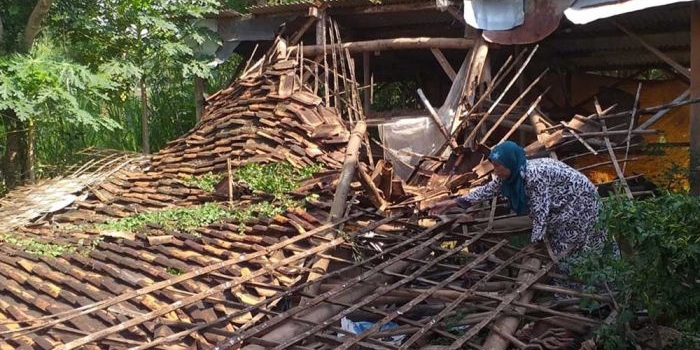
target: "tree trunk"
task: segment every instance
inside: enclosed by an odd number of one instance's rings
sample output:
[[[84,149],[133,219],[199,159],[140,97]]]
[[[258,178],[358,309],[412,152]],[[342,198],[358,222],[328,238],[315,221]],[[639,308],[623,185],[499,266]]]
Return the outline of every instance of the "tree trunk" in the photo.
[[[5,130],[6,145],[3,157],[2,171],[6,190],[10,190],[20,184],[21,176],[21,159],[23,131],[22,130],[22,123],[18,120],[14,111],[7,110],[1,113]]]
[[[141,118],[142,145],[142,149],[144,154],[150,154],[149,131],[149,117],[148,100],[146,86],[145,77],[142,76],[140,80],[141,106],[142,111]]]
[[[41,24],[43,20],[47,15],[54,0],[39,0],[33,9],[27,22],[24,33],[24,42],[25,48],[28,52],[33,45],[36,37],[41,29]]]
[[[36,141],[36,125],[34,121],[30,119],[26,124],[26,135],[23,159],[24,163],[24,169],[23,178],[25,183],[34,183],[36,179],[35,169],[36,159],[35,147]]]

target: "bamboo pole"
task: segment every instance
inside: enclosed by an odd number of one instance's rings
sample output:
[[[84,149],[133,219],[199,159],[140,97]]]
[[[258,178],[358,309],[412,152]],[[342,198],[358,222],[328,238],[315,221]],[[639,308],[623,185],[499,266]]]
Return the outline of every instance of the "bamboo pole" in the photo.
[[[434,123],[438,126],[439,130],[453,149],[458,148],[454,140],[449,133],[446,128],[439,116],[432,106],[423,92],[420,88],[417,91],[419,97],[432,119]]]
[[[371,295],[362,298],[362,300],[356,302],[353,306],[333,315],[330,319],[326,319],[323,323],[313,328],[277,347],[273,350],[281,350],[287,345],[292,345],[296,341],[303,339],[303,336],[313,334],[325,328],[325,324],[338,321],[343,317],[362,306],[376,299],[384,294],[401,286],[409,282],[435,265],[441,260],[457,253],[477,241],[480,237],[487,233],[484,231],[479,235],[475,236],[470,240],[461,244],[453,249],[448,253],[427,262],[417,270],[410,275],[388,286],[384,286]],[[484,260],[503,245],[507,242],[503,241],[500,245],[495,245],[485,254],[466,265],[426,293],[422,294],[392,313],[386,316],[361,334],[356,335],[335,348],[339,350],[349,349],[359,341],[379,331],[380,327],[386,324],[409,310],[413,307],[427,298],[434,292],[458,278]],[[435,241],[435,239],[444,236],[440,234],[421,244],[424,246],[428,242]],[[418,255],[428,255],[429,249],[423,249]],[[398,264],[403,264],[410,265],[409,262],[402,261]],[[375,289],[375,286],[369,285],[367,288]]]
[[[88,336],[76,339],[57,347],[58,350],[70,350],[101,339],[107,336],[130,328],[134,326],[153,319],[201,300],[218,293],[240,286],[244,282],[268,274],[276,268],[282,266],[291,262],[303,259],[341,244],[346,240],[339,238],[310,249],[300,254],[283,259],[274,264],[256,271],[246,276],[220,284],[194,296],[188,297],[151,312],[138,317],[133,318],[128,321],[107,328],[91,334]],[[233,259],[235,263],[243,259]],[[223,263],[218,263],[212,266],[219,266]],[[198,269],[190,273],[200,272]],[[268,253],[263,249],[263,254]],[[168,286],[173,284],[171,281]]]
[[[336,55],[337,46],[333,32],[332,20],[329,16],[327,25],[330,25],[330,28],[327,28],[330,43],[331,57],[333,77],[333,95],[334,107],[337,109],[338,113],[341,113],[340,104],[340,98],[339,94],[335,93],[336,91],[340,90],[339,82],[340,76],[338,67],[337,54]],[[352,116],[348,114],[348,118],[352,126],[353,121]]]
[[[625,140],[626,146],[625,154],[624,158],[627,158],[629,154],[629,150],[631,142],[632,133],[634,126],[634,122],[636,115],[638,107],[640,96],[642,85],[642,83],[639,83],[635,98],[635,100],[632,111],[627,136]],[[624,174],[626,167],[626,162],[623,166],[622,171]]]
[[[334,222],[340,219],[345,209],[346,202],[350,187],[350,183],[353,179],[355,170],[357,166],[359,155],[359,149],[363,138],[366,132],[366,123],[363,121],[359,121],[352,132],[347,147],[345,159],[337,188],[336,189],[328,220],[328,222]]]
[[[270,301],[290,296],[294,293],[301,292],[309,283],[305,283],[279,293],[272,297],[238,311],[223,316],[211,322],[198,325],[186,330],[165,337],[159,338],[130,350],[143,350],[180,339],[190,334],[220,323],[240,316],[252,311],[258,310]],[[362,262],[352,265],[322,276],[319,280],[336,278],[363,264],[379,259],[380,255],[376,255]],[[382,219],[352,234],[351,237],[377,228],[384,224],[391,222],[399,218],[395,216]],[[410,244],[409,240],[403,245],[398,245],[387,250],[387,253],[398,250],[404,246]],[[251,327],[242,327],[242,331]],[[357,218],[354,214],[351,218]],[[323,227],[323,229],[328,229],[328,227]]]
[[[360,147],[364,136],[366,132],[366,123],[363,121],[358,121],[354,129],[351,134],[346,151],[346,155],[339,181],[335,193],[333,201],[327,222],[329,223],[336,222],[341,219],[345,211],[347,198],[350,188],[350,184],[354,177],[355,172],[357,168]],[[326,273],[330,260],[326,258],[320,258],[313,264],[306,282],[318,279],[322,275]],[[310,286],[307,292],[312,295],[317,294],[320,286],[318,283]],[[331,231],[324,236],[330,238],[335,236]]]
[[[519,127],[525,120],[534,110],[539,104],[544,95],[549,91],[549,87],[541,94],[537,98],[531,105],[525,113],[521,117],[502,138],[498,143],[501,143],[508,139]]]
[[[541,79],[548,71],[550,69],[546,68],[536,79],[532,81],[530,85],[525,89],[521,93],[511,104],[508,108],[492,126],[479,142],[483,145],[490,136],[497,128],[501,123],[519,103],[530,91]]]
[[[528,65],[535,53],[536,53],[539,46],[535,46],[523,63],[523,64],[514,75],[501,93],[492,104],[485,115],[481,118],[477,124],[473,129],[466,139],[464,143],[466,145],[470,144],[474,139],[475,141],[476,134],[485,121],[487,120],[489,116],[508,92],[513,85],[518,79]]]
[[[510,337],[501,335],[500,332],[511,335],[516,331],[520,323],[520,317],[506,316],[496,320],[491,329],[496,328],[500,331],[493,331],[486,340],[481,349],[488,350],[505,350],[510,342]],[[541,263],[539,259],[533,258],[529,258],[524,263],[524,268],[520,270],[518,277],[518,281],[522,283],[531,279],[535,275],[531,272],[539,269]],[[531,289],[526,289],[516,301],[527,303],[534,297],[535,291]],[[525,313],[525,307],[518,306],[514,308],[516,313],[521,314]]]
[[[621,169],[614,152],[608,135],[609,133],[606,125],[605,120],[601,120],[603,133],[605,133],[603,137],[609,154],[615,170],[627,196],[629,199],[633,199],[634,197],[625,178],[624,174]],[[596,110],[596,115],[600,117],[603,113],[602,109],[597,99],[595,99],[594,102]]]
[[[230,266],[253,260],[270,253],[272,251],[280,249],[286,246],[318,234],[343,222],[345,219],[335,224],[325,224],[315,229],[275,244],[264,249],[247,255],[244,257],[235,258],[220,262],[179,275],[167,280],[161,281],[140,289],[127,292],[109,299],[82,306],[76,309],[47,316],[31,320],[25,320],[22,322],[42,322],[42,324],[4,331],[0,331],[0,335],[16,333],[25,333],[28,331],[36,331],[43,328],[49,327],[98,310],[147,294],[208,273]],[[238,285],[254,277],[248,276],[235,285]],[[359,217],[361,214],[356,214],[347,219],[348,220]],[[47,319],[57,317],[57,319],[48,321]],[[298,256],[294,261],[301,259]],[[283,266],[279,262],[278,265]]]
[[[268,333],[262,338],[275,342],[281,342],[303,332],[308,332],[308,327],[298,321],[299,317],[318,324],[342,312],[346,308],[322,303],[329,298],[346,303],[353,304],[376,289],[373,285],[386,283],[390,277],[384,276],[376,272],[390,273],[405,270],[412,263],[402,260],[408,257],[422,258],[431,252],[430,246],[444,237],[445,232],[434,233],[453,223],[453,219],[442,223],[422,232],[413,239],[401,243],[413,241],[417,238],[432,235],[431,238],[418,245],[408,249],[362,274],[346,281],[342,288],[338,288],[318,296],[301,305],[289,310],[275,318],[270,320],[265,324],[254,327],[246,333],[228,341],[226,346],[235,346],[255,334],[267,329]],[[241,348],[245,350],[262,350],[266,348],[252,344]],[[290,317],[300,313],[304,313],[294,318]],[[361,281],[365,284],[358,285]]]
[[[365,164],[361,164],[358,170],[359,177],[360,181],[368,196],[373,205],[378,209],[382,211],[385,210],[388,204],[384,197],[372,180],[370,176],[367,172]]]
[[[529,248],[525,248],[515,254],[491,271],[478,282],[465,292],[461,292],[459,296],[448,305],[437,315],[433,317],[431,321],[426,323],[422,328],[403,343],[401,349],[406,349],[423,337],[433,323],[444,322],[444,318],[449,315],[452,311],[470,296],[483,284],[500,272],[503,269],[507,267],[514,261],[529,253]],[[482,321],[487,317],[491,317],[490,313],[486,314],[478,322]],[[504,243],[501,247],[505,245]]]

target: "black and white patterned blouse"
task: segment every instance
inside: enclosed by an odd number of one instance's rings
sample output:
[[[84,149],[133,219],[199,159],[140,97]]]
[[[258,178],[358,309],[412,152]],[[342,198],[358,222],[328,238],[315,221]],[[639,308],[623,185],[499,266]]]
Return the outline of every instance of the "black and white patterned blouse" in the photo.
[[[540,158],[527,161],[525,172],[521,174],[525,182],[525,191],[528,197],[528,202],[530,210],[529,214],[533,224],[531,242],[540,241],[547,234],[554,253],[559,256],[573,244],[573,252],[586,248],[591,249],[601,249],[606,237],[606,232],[598,228],[596,224],[601,205],[594,184],[582,174],[564,163],[550,158]],[[500,193],[501,180],[495,179],[488,183],[457,199],[457,203],[464,208],[476,202],[492,198]]]

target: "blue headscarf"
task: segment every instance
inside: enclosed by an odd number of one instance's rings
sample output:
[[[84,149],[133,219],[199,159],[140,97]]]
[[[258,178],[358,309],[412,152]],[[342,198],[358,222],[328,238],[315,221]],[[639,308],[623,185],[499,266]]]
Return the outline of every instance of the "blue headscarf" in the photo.
[[[502,164],[510,170],[511,174],[509,178],[502,180],[501,193],[509,199],[511,209],[520,216],[528,212],[528,198],[525,191],[524,180],[521,173],[524,173],[526,168],[526,157],[524,149],[519,146],[515,143],[511,141],[506,141],[493,148],[488,158],[491,161]]]

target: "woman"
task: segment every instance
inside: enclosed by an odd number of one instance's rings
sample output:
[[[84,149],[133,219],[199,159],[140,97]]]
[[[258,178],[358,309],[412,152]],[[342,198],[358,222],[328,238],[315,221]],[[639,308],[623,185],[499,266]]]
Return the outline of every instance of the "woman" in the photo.
[[[594,184],[582,174],[564,163],[550,158],[527,160],[523,149],[511,141],[507,141],[494,147],[488,159],[493,165],[497,178],[461,197],[436,203],[431,206],[431,213],[438,214],[452,207],[457,206],[466,209],[474,203],[492,198],[499,193],[508,198],[512,210],[519,215],[529,214],[532,221],[531,241],[536,242],[547,239],[555,256],[559,258],[571,247],[571,254],[587,249],[601,250],[607,237],[605,230],[599,229],[596,224],[601,205]]]

